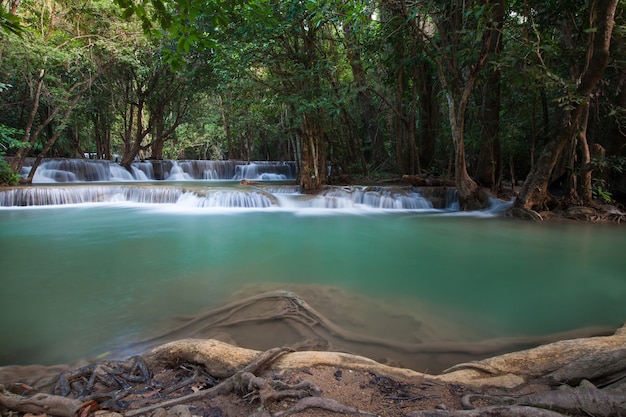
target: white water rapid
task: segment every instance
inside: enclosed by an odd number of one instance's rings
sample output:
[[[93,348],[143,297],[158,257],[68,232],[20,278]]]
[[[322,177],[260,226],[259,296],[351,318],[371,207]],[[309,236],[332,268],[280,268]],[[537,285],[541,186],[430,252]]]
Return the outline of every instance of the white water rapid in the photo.
[[[305,195],[298,192],[298,187],[289,185],[266,185],[243,186],[236,183],[230,185],[220,184],[216,186],[204,183],[195,184],[114,184],[80,185],[51,185],[14,188],[0,191],[0,207],[55,206],[59,205],[92,203],[101,204],[125,203],[149,205],[174,205],[180,208],[234,208],[265,209],[272,208],[292,210],[303,209],[358,210],[370,210],[454,211],[458,204],[456,193],[446,190],[438,195],[431,195],[430,199],[425,198],[415,187],[367,187],[363,186],[343,187],[330,187],[315,196]]]

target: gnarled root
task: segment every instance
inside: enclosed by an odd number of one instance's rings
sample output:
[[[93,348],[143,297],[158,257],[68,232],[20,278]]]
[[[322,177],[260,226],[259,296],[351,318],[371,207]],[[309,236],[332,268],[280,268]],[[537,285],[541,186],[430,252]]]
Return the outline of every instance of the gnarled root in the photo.
[[[566,417],[562,414],[557,412],[532,407],[522,406],[491,406],[473,410],[420,410],[411,412],[405,415],[405,417],[492,417],[496,416],[517,417]]]
[[[88,365],[79,369],[71,371],[67,371],[60,374],[54,389],[54,393],[65,397],[73,393],[76,398],[84,398],[88,395],[93,392],[95,384],[100,383],[109,387],[121,388],[123,390],[129,390],[134,382],[142,382],[149,384],[152,377],[150,372],[147,366],[141,358],[137,357],[133,357],[125,361],[105,361]]]
[[[587,381],[582,381],[580,385],[574,388],[566,386],[554,390],[515,397],[507,396],[482,395],[470,394],[462,397],[463,408],[474,409],[473,400],[480,399],[483,404],[486,400],[492,404],[522,406],[554,411],[569,415],[592,415],[598,417],[608,417],[626,414],[626,398],[621,390],[599,389]]]
[[[9,392],[4,386],[0,385],[0,405],[9,409],[23,413],[44,414],[52,415],[62,417],[73,417],[83,405],[83,401],[50,394],[38,393],[32,396],[25,396]]]
[[[270,414],[266,411],[254,414],[249,417],[285,417],[291,415],[310,409],[319,409],[336,413],[353,415],[357,415],[369,417],[376,417],[379,415],[345,405],[335,400],[326,398],[316,397],[306,397],[301,399],[292,407],[286,410]]]

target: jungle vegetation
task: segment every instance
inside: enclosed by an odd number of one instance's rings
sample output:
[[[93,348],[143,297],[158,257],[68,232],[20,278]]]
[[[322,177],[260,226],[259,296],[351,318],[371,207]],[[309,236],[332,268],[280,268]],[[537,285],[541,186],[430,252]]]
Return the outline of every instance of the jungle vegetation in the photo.
[[[625,0],[249,0],[0,0],[0,151],[10,160],[10,172],[20,172],[27,157],[35,157],[35,168],[43,157],[92,157],[117,160],[125,167],[138,158],[272,160],[296,160],[299,167],[299,182],[304,192],[317,192],[323,185],[352,179],[407,175],[453,178],[465,205],[470,208],[484,187],[499,193],[506,184],[522,186],[515,203],[518,208],[540,210],[564,204],[589,204],[623,198],[626,184],[626,8]]]

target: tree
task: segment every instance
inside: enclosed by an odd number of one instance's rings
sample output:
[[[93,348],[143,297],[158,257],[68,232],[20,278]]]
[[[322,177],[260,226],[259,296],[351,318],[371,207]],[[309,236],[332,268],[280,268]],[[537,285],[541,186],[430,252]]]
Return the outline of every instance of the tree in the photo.
[[[507,4],[503,1],[493,7],[493,16],[487,28],[489,32],[488,57],[490,63],[486,69],[486,75],[482,87],[482,104],[481,111],[482,127],[480,149],[475,176],[481,184],[495,191],[499,187],[502,175],[502,164],[501,142],[499,137],[501,102],[501,85],[502,69],[499,62],[503,47],[502,38]]]
[[[83,19],[73,22],[64,19],[72,14],[72,3],[67,10],[61,10],[52,3],[45,2],[40,6],[26,2],[22,2],[20,13],[32,28],[22,37],[9,37],[3,46],[4,64],[13,67],[11,84],[20,87],[12,90],[11,102],[6,105],[18,109],[20,128],[23,132],[22,141],[24,145],[18,148],[13,158],[11,168],[18,173],[24,165],[29,152],[38,149],[37,158],[30,171],[27,181],[31,180],[41,159],[45,157],[63,133],[69,122],[75,108],[81,99],[108,64],[108,53],[101,43],[97,41],[97,34],[84,31],[89,25]],[[84,17],[94,17],[87,8],[83,12]]]
[[[412,2],[400,1],[391,3],[391,7],[399,13],[410,27],[413,38],[437,68],[437,74],[447,101],[450,131],[455,153],[454,161],[455,181],[464,208],[473,208],[484,203],[478,191],[478,186],[468,173],[466,160],[465,127],[468,107],[474,87],[492,49],[492,38],[497,32],[494,28],[494,12],[503,5],[497,1],[460,1],[452,0],[438,3],[428,1]]]
[[[582,73],[579,74],[579,82],[574,94],[570,96],[565,104],[565,112],[559,132],[545,146],[537,162],[531,170],[514,204],[514,209],[531,210],[541,210],[547,208],[553,199],[548,190],[548,186],[552,172],[563,149],[567,143],[577,137],[585,127],[585,119],[591,95],[595,91],[609,60],[612,31],[615,23],[615,14],[618,4],[618,0],[610,0],[604,1],[594,0],[591,4],[589,11],[597,10],[595,25],[590,32],[593,32],[593,41],[589,42],[587,48],[587,64]]]

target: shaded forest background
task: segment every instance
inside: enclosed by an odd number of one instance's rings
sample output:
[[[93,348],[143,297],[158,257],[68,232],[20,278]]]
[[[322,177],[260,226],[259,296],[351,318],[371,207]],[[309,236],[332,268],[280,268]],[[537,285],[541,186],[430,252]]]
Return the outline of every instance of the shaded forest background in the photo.
[[[626,3],[622,0],[559,1],[425,0],[202,0],[0,0],[0,153],[8,157],[4,178],[22,170],[27,157],[53,157],[114,159],[127,168],[136,158],[183,159],[296,160],[299,168],[299,183],[305,192],[317,192],[324,184],[408,175],[453,178],[464,203],[469,206],[482,186],[497,192],[521,185],[516,206],[536,210],[567,204],[591,205],[600,202],[626,202]]]

